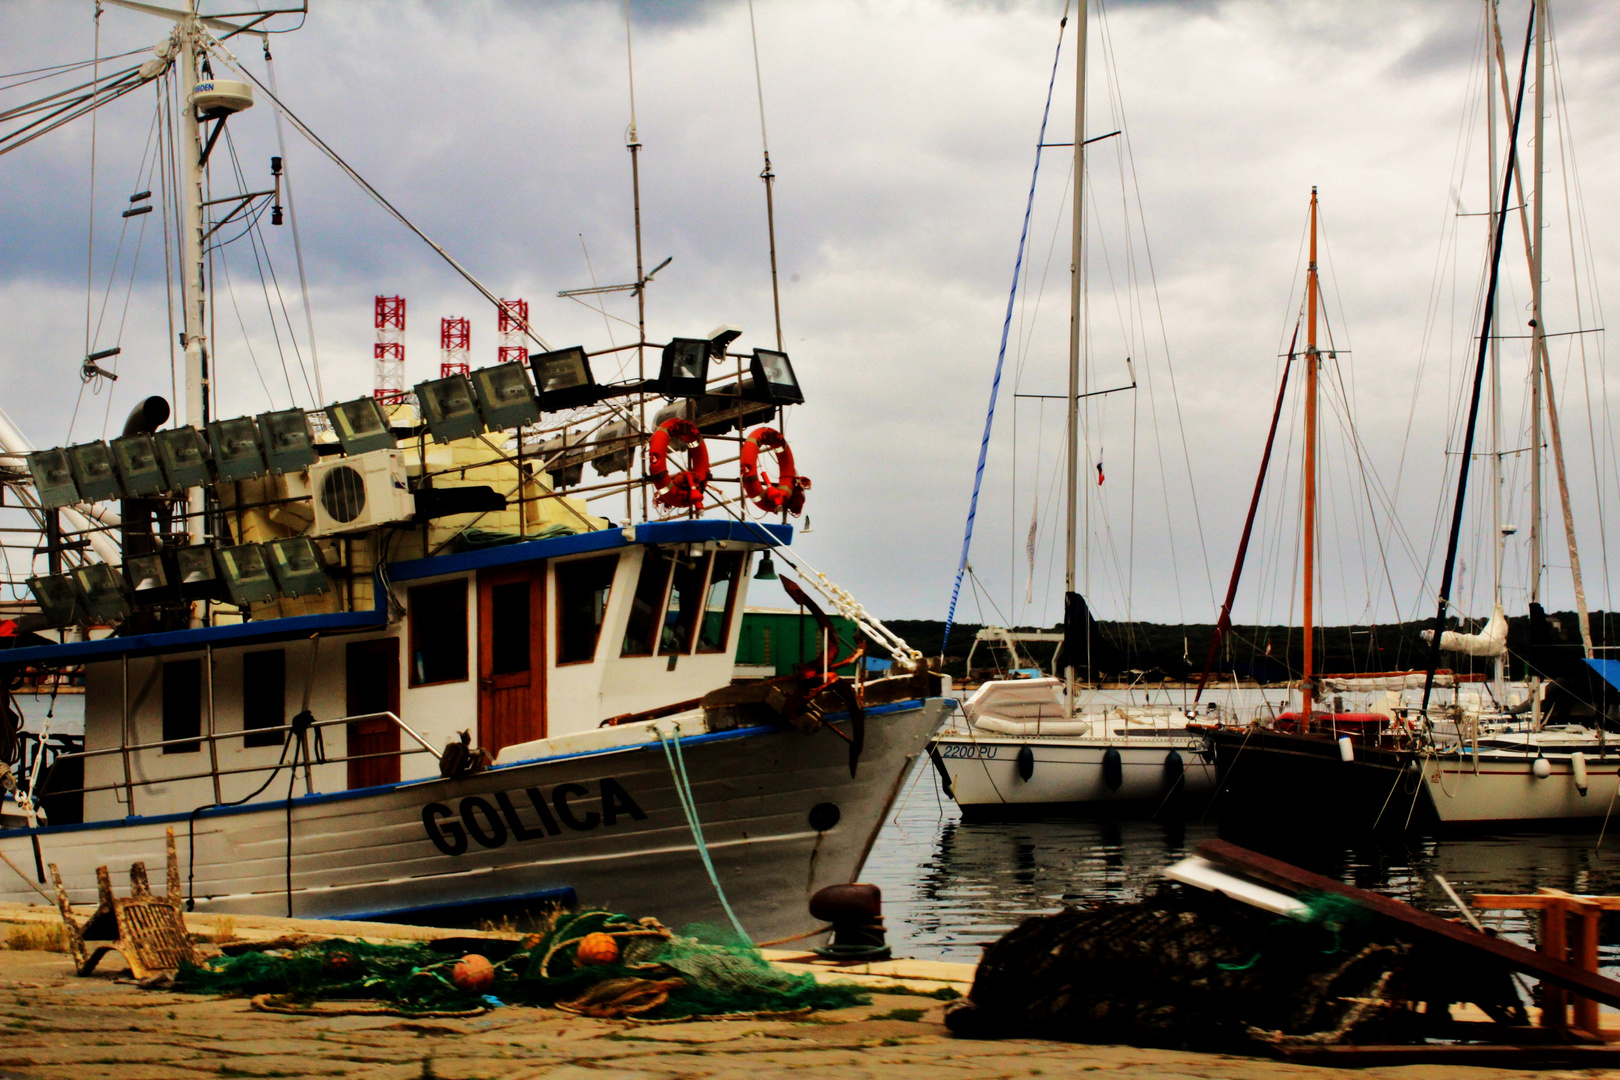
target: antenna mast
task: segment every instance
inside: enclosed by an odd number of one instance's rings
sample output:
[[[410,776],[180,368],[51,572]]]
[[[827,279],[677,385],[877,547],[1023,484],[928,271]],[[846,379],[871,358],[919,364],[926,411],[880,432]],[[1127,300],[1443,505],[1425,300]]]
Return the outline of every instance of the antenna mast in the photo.
[[[1314,650],[1313,630],[1316,540],[1317,416],[1319,350],[1317,345],[1318,302],[1317,223],[1318,210],[1317,189],[1313,184],[1310,207],[1310,238],[1307,286],[1308,296],[1307,332],[1303,496],[1303,659],[1301,679],[1301,721],[1304,732],[1310,729],[1313,702]]]

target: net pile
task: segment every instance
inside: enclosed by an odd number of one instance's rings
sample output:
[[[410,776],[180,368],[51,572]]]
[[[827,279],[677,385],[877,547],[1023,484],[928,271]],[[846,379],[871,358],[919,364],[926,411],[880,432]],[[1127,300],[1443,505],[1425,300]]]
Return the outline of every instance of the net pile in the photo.
[[[279,1006],[299,1007],[332,1000],[368,1001],[407,1014],[466,1012],[508,1003],[552,1007],[581,1015],[668,1021],[696,1017],[789,1015],[866,1003],[868,994],[852,984],[820,984],[810,975],[789,974],[771,966],[753,945],[712,927],[694,927],[676,935],[653,919],[634,920],[616,913],[591,910],[559,916],[546,930],[515,942],[479,942],[490,951],[518,946],[493,964],[493,978],[485,985],[458,985],[456,969],[463,957],[443,954],[430,943],[377,944],[341,939],[322,940],[291,949],[217,957],[200,966],[186,965],[177,975],[173,989],[194,993],[267,998]],[[609,962],[587,963],[581,957],[581,943],[602,941],[600,934],[612,939]]]

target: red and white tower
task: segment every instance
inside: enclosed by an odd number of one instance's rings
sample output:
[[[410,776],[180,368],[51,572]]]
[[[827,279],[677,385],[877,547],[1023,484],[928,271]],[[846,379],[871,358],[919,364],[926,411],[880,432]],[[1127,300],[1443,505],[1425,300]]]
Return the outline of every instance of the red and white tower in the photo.
[[[441,319],[441,379],[458,374],[467,374],[470,370],[469,354],[470,344],[470,320],[464,317],[446,317]]]
[[[404,337],[406,318],[406,299],[399,296],[390,297],[378,295],[375,299],[375,316],[376,342],[374,348],[375,372],[374,397],[385,402],[397,402],[405,396],[404,367],[405,354]]]
[[[528,354],[528,348],[524,341],[523,328],[528,324],[529,306],[524,299],[506,300],[502,299],[498,315],[498,325],[499,335],[498,362],[526,362]]]

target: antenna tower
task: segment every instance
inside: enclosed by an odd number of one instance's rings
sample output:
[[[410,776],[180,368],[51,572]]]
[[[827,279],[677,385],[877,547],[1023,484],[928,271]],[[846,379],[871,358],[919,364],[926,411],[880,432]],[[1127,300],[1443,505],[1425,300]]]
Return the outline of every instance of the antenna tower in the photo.
[[[406,314],[406,299],[397,295],[392,297],[377,295],[375,299],[375,316],[376,342],[374,348],[375,371],[374,396],[382,402],[397,402],[405,397],[404,374],[404,337]]]
[[[441,378],[469,373],[470,320],[464,317],[446,317],[441,319]]]
[[[498,362],[523,362],[527,360],[528,350],[523,338],[523,327],[529,323],[529,305],[525,299],[506,300],[502,299],[498,316],[498,327],[499,333]]]

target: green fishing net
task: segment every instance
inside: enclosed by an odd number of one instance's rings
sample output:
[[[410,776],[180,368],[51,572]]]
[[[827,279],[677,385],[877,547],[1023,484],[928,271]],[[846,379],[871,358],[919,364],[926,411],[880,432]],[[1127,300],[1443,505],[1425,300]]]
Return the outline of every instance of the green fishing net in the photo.
[[[494,982],[476,990],[457,987],[453,972],[462,954],[448,955],[428,943],[383,945],[343,939],[324,940],[295,948],[216,957],[199,966],[187,965],[177,975],[174,988],[186,992],[234,996],[271,995],[284,1002],[308,1004],[324,1000],[371,1000],[404,1012],[462,1011],[491,1005],[516,1004],[555,1007],[584,1015],[659,1020],[743,1014],[788,1014],[867,1003],[867,993],[853,984],[821,984],[812,975],[787,973],[770,965],[753,945],[712,927],[690,927],[677,935],[651,919],[636,920],[608,911],[590,910],[558,916],[547,929],[516,942],[491,940],[479,943],[494,955],[517,946],[494,963]],[[593,933],[611,936],[619,954],[614,962],[589,965],[579,961],[579,944]]]

